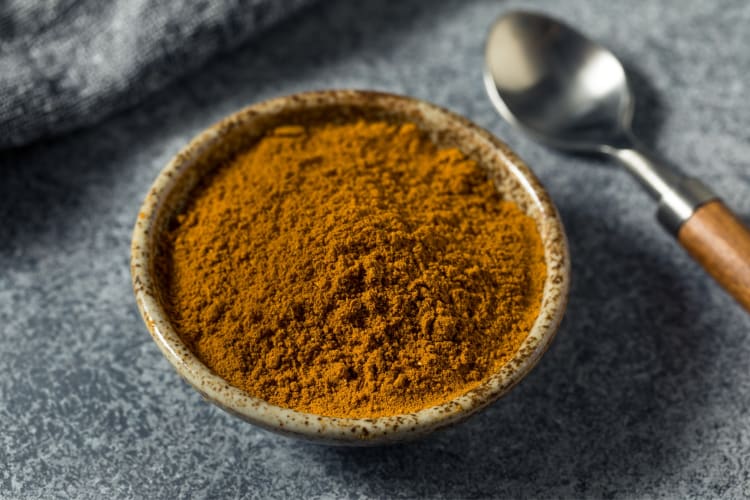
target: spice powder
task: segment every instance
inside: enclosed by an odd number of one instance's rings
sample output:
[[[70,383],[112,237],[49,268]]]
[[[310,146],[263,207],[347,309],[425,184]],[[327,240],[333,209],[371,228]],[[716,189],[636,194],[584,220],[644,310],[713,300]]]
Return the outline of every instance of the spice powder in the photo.
[[[479,385],[515,354],[538,316],[546,272],[543,246],[534,221],[512,202],[504,200],[482,169],[457,149],[440,149],[412,123],[360,122],[279,126],[210,175],[195,191],[161,243],[155,266],[163,283],[163,303],[179,335],[202,362],[229,383],[271,403],[319,415],[356,418],[404,414],[446,402]]]

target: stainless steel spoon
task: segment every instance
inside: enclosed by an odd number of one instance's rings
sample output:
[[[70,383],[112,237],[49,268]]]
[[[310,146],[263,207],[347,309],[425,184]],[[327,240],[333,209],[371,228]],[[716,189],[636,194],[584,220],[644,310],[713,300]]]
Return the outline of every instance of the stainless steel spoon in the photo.
[[[485,83],[488,94],[503,117],[541,142],[553,147],[574,152],[602,153],[618,160],[658,202],[657,217],[663,225],[710,274],[750,312],[750,232],[706,185],[697,179],[683,175],[644,150],[632,134],[633,99],[623,67],[612,53],[560,21],[538,13],[514,11],[500,16],[491,29],[485,51]]]

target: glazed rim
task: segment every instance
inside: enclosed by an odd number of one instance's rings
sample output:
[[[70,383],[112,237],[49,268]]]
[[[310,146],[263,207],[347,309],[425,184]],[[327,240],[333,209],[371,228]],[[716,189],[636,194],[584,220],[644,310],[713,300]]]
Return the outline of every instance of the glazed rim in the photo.
[[[569,280],[569,258],[566,238],[558,213],[548,195],[534,175],[502,141],[465,119],[437,106],[411,98],[369,91],[337,90],[312,92],[273,99],[243,109],[202,132],[177,154],[158,176],[140,209],[134,231],[131,252],[131,273],[137,304],[151,335],[164,355],[182,377],[207,399],[239,417],[270,430],[309,439],[345,444],[367,444],[399,440],[424,434],[462,420],[505,394],[535,366],[553,339],[565,310]],[[409,414],[372,418],[343,418],[314,415],[270,404],[233,386],[206,367],[186,346],[171,325],[159,299],[160,293],[152,267],[156,239],[177,208],[171,198],[184,198],[206,171],[198,174],[196,165],[211,151],[226,147],[226,137],[240,129],[281,114],[288,117],[312,111],[323,115],[377,116],[390,121],[413,121],[441,146],[458,146],[467,155],[477,160],[505,196],[515,202],[536,221],[544,245],[547,270],[540,313],[527,337],[511,360],[476,388],[450,401]]]

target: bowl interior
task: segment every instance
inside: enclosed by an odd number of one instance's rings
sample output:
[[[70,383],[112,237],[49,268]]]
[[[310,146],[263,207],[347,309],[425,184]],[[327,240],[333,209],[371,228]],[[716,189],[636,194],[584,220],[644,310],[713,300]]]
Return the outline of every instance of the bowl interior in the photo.
[[[140,211],[133,237],[131,268],[137,303],[152,336],[163,353],[181,375],[208,400],[248,421],[274,431],[323,442],[345,444],[373,444],[419,436],[467,417],[507,392],[535,365],[552,340],[563,313],[567,295],[569,267],[567,245],[558,214],[547,194],[527,167],[498,139],[464,119],[425,102],[393,95],[358,91],[329,91],[301,94],[272,100],[242,110],[203,132],[173,159],[157,178]],[[199,181],[210,172],[256,141],[269,129],[280,125],[354,121],[359,119],[414,123],[441,147],[456,147],[483,167],[505,199],[511,200],[536,221],[544,245],[547,271],[540,314],[520,349],[508,363],[478,387],[447,403],[406,415],[368,419],[333,418],[307,414],[269,404],[230,385],[212,372],[193,355],[173,329],[161,304],[161,289],[154,273],[153,262],[159,247],[157,242]]]

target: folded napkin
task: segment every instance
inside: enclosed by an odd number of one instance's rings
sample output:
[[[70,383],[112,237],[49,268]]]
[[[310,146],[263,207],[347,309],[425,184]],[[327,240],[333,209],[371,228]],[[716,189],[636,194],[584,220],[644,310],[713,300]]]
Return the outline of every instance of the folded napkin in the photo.
[[[19,145],[44,137],[93,123],[111,113],[131,105],[180,76],[196,68],[217,53],[233,47],[311,1],[304,0],[49,0],[42,2],[23,0],[0,0],[0,148]]]

